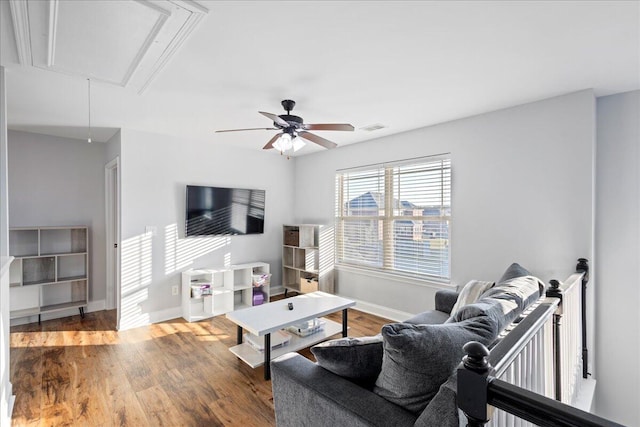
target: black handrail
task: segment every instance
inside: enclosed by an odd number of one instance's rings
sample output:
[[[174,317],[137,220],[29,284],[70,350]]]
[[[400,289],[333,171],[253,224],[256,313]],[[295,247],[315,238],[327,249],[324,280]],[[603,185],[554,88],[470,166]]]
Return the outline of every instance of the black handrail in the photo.
[[[622,425],[538,394],[498,379],[493,376],[494,370],[488,361],[489,351],[484,345],[478,342],[469,342],[464,347],[466,355],[457,371],[458,377],[458,405],[468,418],[468,427],[478,427],[483,426],[490,420],[493,407],[503,410],[525,420],[544,427],[624,427]]]
[[[488,389],[488,403],[493,406],[540,426],[565,427],[569,426],[582,427],[608,427],[621,426],[619,424],[557,401],[497,379],[493,379],[490,383]]]

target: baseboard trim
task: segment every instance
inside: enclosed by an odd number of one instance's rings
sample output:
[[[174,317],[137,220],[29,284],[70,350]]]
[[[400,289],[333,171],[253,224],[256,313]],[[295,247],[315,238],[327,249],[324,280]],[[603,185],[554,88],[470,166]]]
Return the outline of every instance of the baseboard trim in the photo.
[[[79,310],[76,308],[69,309],[51,313],[44,313],[40,316],[42,321],[57,319],[77,315],[79,314]],[[105,300],[98,300],[96,301],[89,301],[84,313],[86,313],[105,310],[106,302]],[[10,326],[24,325],[25,324],[34,323],[38,321],[38,315],[31,316],[12,319],[10,319]]]
[[[596,384],[596,380],[588,378],[589,379],[578,379],[579,387],[577,396],[575,396],[575,400],[573,406],[584,411],[588,412],[592,412],[594,400]]]
[[[89,301],[87,308],[87,312],[101,311],[106,309],[106,300],[99,300],[97,301]]]
[[[6,402],[6,411],[3,404],[2,412],[0,419],[0,425],[5,426],[10,426],[12,417],[15,400],[15,395],[10,394]]]
[[[182,312],[181,307],[174,307],[150,313],[150,317],[151,323],[157,323],[166,321],[178,318],[182,318]]]
[[[163,322],[182,317],[182,311],[181,306],[178,306],[148,313],[141,313],[137,316],[130,319],[121,318],[119,323],[118,330],[121,331],[149,325],[155,323]]]
[[[15,402],[15,395],[13,395],[12,382],[7,382],[5,387],[2,391],[2,403],[0,406],[2,409],[2,413],[0,417],[0,426],[10,426]]]

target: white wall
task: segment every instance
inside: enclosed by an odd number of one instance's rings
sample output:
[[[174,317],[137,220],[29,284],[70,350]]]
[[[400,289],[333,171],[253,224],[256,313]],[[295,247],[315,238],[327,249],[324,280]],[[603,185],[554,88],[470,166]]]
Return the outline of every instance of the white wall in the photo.
[[[10,329],[9,320],[10,309],[9,304],[9,281],[7,275],[0,274],[0,368],[1,372],[0,381],[0,425],[10,425],[13,396],[12,398],[12,385],[10,381],[10,364],[9,357],[10,353],[9,338]],[[6,111],[5,68],[0,65],[0,270],[6,266],[5,261],[8,254],[8,190],[7,167],[7,136]]]
[[[105,297],[105,235],[104,170],[106,145],[102,143],[89,144],[85,141],[17,131],[8,131],[9,185],[9,219],[11,227],[42,226],[87,225],[90,229],[89,302],[103,301]],[[70,313],[62,312],[51,316],[59,317]]]
[[[595,407],[597,414],[629,426],[640,426],[640,367],[637,362],[640,346],[640,132],[640,91],[626,93],[599,98],[597,102],[597,126],[596,255],[598,263],[596,278],[596,353],[597,381]]]
[[[302,157],[296,159],[295,221],[333,224],[334,206],[334,176],[337,169],[450,152],[452,160],[452,228],[451,249],[452,283],[463,286],[470,279],[497,280],[510,263],[517,261],[544,280],[565,278],[573,271],[578,257],[592,258],[592,192],[595,113],[595,101],[591,90],[571,94],[399,134]],[[337,292],[342,295],[407,313],[415,313],[433,307],[434,288],[340,270],[337,276]]]
[[[108,141],[107,141],[105,153],[104,163],[105,165],[120,155],[121,147],[121,131],[119,131]]]
[[[293,161],[287,161],[284,157],[259,150],[246,150],[230,148],[207,141],[196,141],[123,129],[121,133],[121,293],[121,312],[120,327],[124,329],[147,323],[180,316],[180,296],[171,296],[171,286],[180,284],[180,272],[190,268],[212,268],[252,261],[262,261],[270,263],[273,285],[280,285],[282,224],[292,221],[293,193]],[[185,188],[187,184],[213,186],[266,189],[265,233],[261,235],[222,237],[184,238]],[[157,235],[146,234],[146,226],[156,227]]]

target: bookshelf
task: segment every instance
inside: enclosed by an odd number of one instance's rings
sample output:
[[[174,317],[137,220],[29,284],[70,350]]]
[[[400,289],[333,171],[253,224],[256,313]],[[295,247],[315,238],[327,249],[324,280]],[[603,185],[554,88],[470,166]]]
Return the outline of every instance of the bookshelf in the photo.
[[[64,227],[33,227],[11,228],[9,232],[9,252],[14,258],[10,266],[9,278],[10,286],[10,319],[38,315],[39,321],[41,314],[78,308],[83,318],[85,309],[88,303],[89,269],[89,229],[85,226]]]

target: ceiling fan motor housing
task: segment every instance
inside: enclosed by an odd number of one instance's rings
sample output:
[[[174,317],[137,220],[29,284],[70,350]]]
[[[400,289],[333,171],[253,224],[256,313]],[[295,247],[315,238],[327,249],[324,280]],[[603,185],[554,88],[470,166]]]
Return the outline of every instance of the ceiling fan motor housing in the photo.
[[[281,101],[281,105],[287,112],[287,114],[279,115],[280,118],[290,124],[288,126],[284,126],[275,122],[274,121],[274,125],[278,128],[287,130],[287,133],[291,133],[295,130],[300,128],[303,124],[303,120],[301,117],[289,114],[296,104],[293,100],[286,99]]]
[[[287,129],[290,127],[297,129],[301,127],[303,123],[303,119],[301,117],[293,115],[284,114],[277,117],[279,117],[283,120],[287,122],[290,126],[286,127],[274,122],[274,126],[281,129]]]

